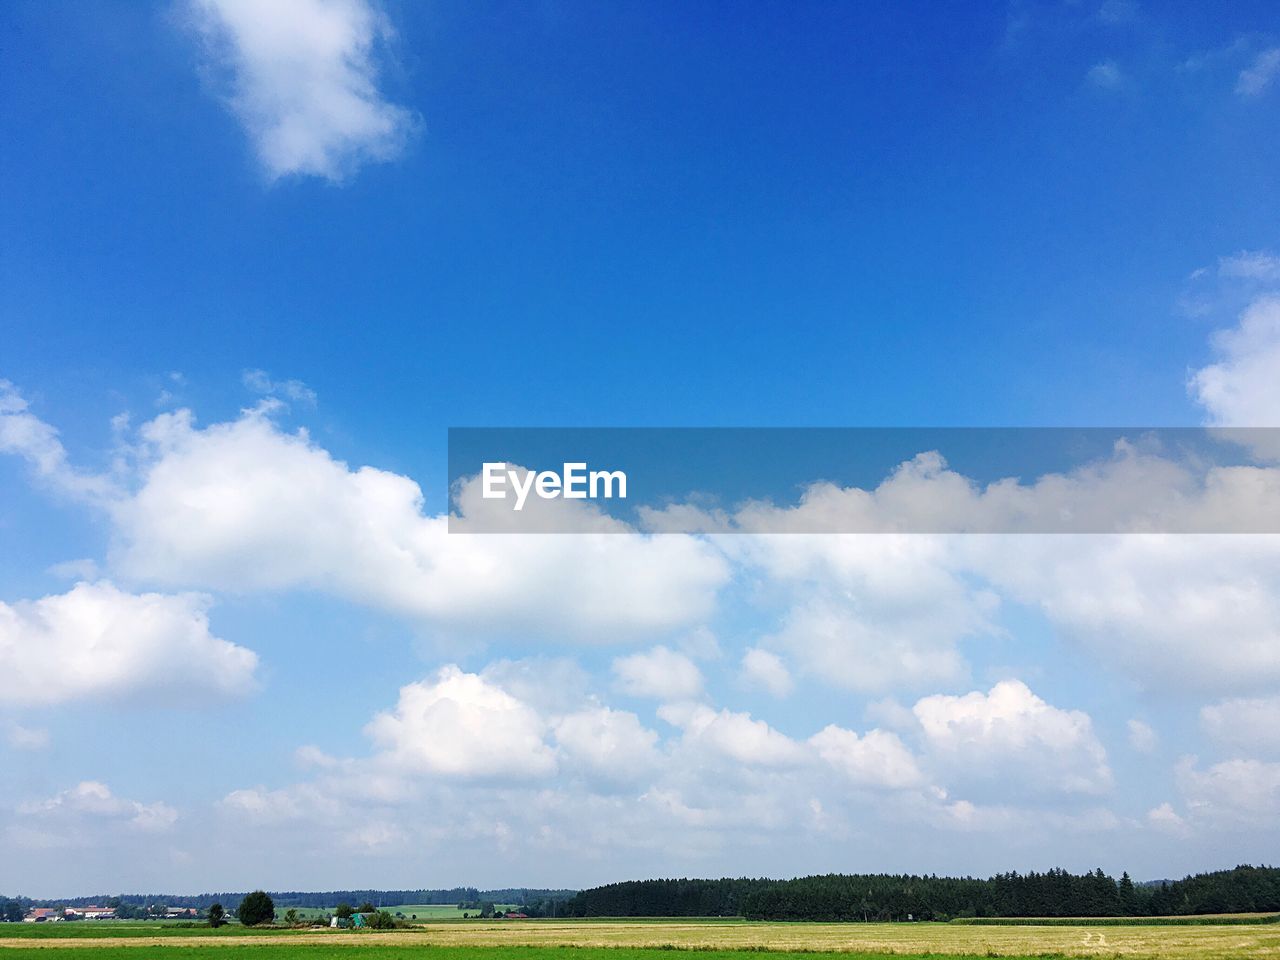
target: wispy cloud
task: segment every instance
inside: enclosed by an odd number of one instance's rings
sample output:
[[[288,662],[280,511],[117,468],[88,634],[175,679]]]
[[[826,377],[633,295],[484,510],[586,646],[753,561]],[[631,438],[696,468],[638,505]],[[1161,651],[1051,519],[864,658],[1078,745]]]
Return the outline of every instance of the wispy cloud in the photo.
[[[262,395],[281,397],[286,400],[314,406],[317,400],[317,394],[306,384],[298,379],[272,380],[268,373],[260,369],[249,369],[242,372],[242,382],[246,388]]]
[[[1219,260],[1218,271],[1220,276],[1231,279],[1270,282],[1280,282],[1280,257],[1265,251],[1243,251],[1228,257],[1224,257]]]
[[[1236,87],[1237,94],[1248,97],[1258,96],[1266,92],[1280,74],[1280,47],[1274,47],[1259,53],[1250,66],[1240,72]]]
[[[1113,60],[1107,60],[1096,64],[1089,69],[1086,74],[1086,81],[1093,87],[1105,90],[1118,90],[1125,84],[1125,76]]]

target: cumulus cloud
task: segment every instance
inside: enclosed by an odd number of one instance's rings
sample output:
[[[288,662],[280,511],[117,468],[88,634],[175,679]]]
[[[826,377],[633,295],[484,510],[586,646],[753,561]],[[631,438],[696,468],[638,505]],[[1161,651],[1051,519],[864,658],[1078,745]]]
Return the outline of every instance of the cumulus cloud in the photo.
[[[501,688],[545,715],[563,714],[573,712],[589,701],[592,678],[580,664],[568,657],[531,656],[519,659],[504,659],[489,663],[479,672],[483,679]]]
[[[791,674],[784,661],[775,654],[760,648],[751,648],[745,652],[742,658],[740,678],[744,685],[753,689],[763,689],[776,698],[784,698],[792,692],[794,684]]]
[[[141,428],[138,489],[110,506],[115,535],[111,562],[131,576],[152,583],[232,590],[311,588],[442,626],[465,625],[473,630],[508,629],[563,634],[602,643],[646,633],[666,632],[707,616],[728,573],[722,557],[707,544],[690,537],[619,536],[602,533],[547,537],[450,532],[445,514],[427,515],[422,490],[408,477],[367,466],[353,469],[313,443],[305,432],[285,433],[266,413],[254,409],[234,421],[198,428],[188,410],[161,415]],[[593,523],[594,508],[575,500],[555,503]],[[480,502],[478,490],[462,497],[466,505]]]
[[[1280,538],[1270,535],[1135,534],[1080,536],[1019,536],[974,538],[965,543],[968,568],[982,574],[1008,597],[1038,607],[1063,634],[1136,680],[1143,688],[1214,694],[1267,688],[1280,679]]]
[[[1189,827],[1185,820],[1174,809],[1170,803],[1165,802],[1149,810],[1147,814],[1147,821],[1154,828],[1183,837],[1189,833]]]
[[[703,678],[698,666],[688,657],[662,645],[648,651],[614,659],[612,667],[618,690],[630,696],[671,701],[692,699],[700,695],[703,688]]]
[[[1203,707],[1200,712],[1201,726],[1214,740],[1249,754],[1265,753],[1271,755],[1280,754],[1280,695],[1271,697],[1230,699]]]
[[[918,700],[913,710],[935,762],[959,782],[997,781],[1003,789],[1025,789],[1038,792],[1098,794],[1109,789],[1113,780],[1104,749],[1094,734],[1091,718],[1082,711],[1058,709],[1044,701],[1019,680],[1004,680],[985,692],[975,691],[962,696],[935,695]]]
[[[982,487],[953,471],[936,454],[915,457],[873,490],[813,484],[792,508],[755,503],[706,525],[756,535],[715,538],[737,567],[757,576],[765,595],[785,603],[777,631],[764,638],[769,649],[784,652],[798,671],[835,686],[871,693],[961,684],[969,672],[960,643],[1002,634],[996,617],[1005,596],[1038,609],[1066,636],[1138,679],[1144,685],[1222,692],[1270,683],[1280,676],[1280,590],[1280,544],[1275,537],[1244,535],[1280,522],[1280,471],[1249,465],[1201,467],[1143,444],[1120,443],[1111,456],[1064,474],[1045,475],[1032,483],[1002,481]],[[948,536],[909,534],[803,536],[804,530],[888,530],[907,529],[1034,530],[1134,530],[1133,534]],[[1189,531],[1233,530],[1231,537],[1144,533],[1168,528]],[[1229,638],[1223,645],[1205,643],[1213,634]]]
[[[1280,427],[1280,297],[1262,297],[1253,302],[1243,313],[1235,327],[1220,331],[1213,337],[1213,345],[1219,359],[1194,373],[1190,380],[1190,390],[1197,401],[1204,406],[1215,425],[1245,427]],[[1255,263],[1250,269],[1262,269]]]
[[[773,588],[785,590],[787,607],[777,630],[766,639],[768,648],[786,653],[799,672],[836,686],[862,692],[920,688],[963,681],[969,670],[956,645],[964,638],[992,631],[996,598],[988,591],[973,588],[951,568],[947,538],[908,534],[825,536],[794,534],[786,536],[724,537],[718,542],[742,566],[759,572]],[[785,531],[785,521],[771,515],[764,525],[772,530]],[[777,511],[783,514],[807,514],[805,506],[796,511]],[[797,521],[807,529],[811,517]]]
[[[142,832],[162,832],[171,829],[178,819],[178,812],[163,802],[144,803],[119,797],[113,794],[106,784],[96,781],[84,781],[45,800],[20,805],[17,812],[22,817],[40,818],[51,821],[116,822]]]
[[[533,709],[481,677],[451,665],[441,669],[433,679],[403,686],[395,709],[375,717],[365,731],[400,769],[463,779],[518,780],[550,776],[557,769],[554,753],[544,740],[547,725]]]
[[[875,538],[832,538],[835,533],[911,534],[898,539],[884,538],[881,556],[899,566],[912,559],[906,545],[941,556],[945,541],[920,538],[916,534],[999,534],[1174,532],[1199,533],[1280,530],[1280,510],[1276,500],[1280,477],[1275,471],[1237,462],[1240,442],[1256,438],[1216,430],[1205,436],[1223,441],[1224,462],[1185,454],[1175,437],[1155,433],[1117,439],[1109,453],[1083,462],[1067,471],[1040,475],[1026,481],[1013,476],[980,483],[954,470],[938,451],[924,451],[899,464],[876,486],[867,488],[822,482],[806,485],[794,506],[752,501],[733,513],[710,513],[686,505],[640,510],[645,523],[655,530],[790,535],[786,537],[723,538],[726,550],[745,560],[770,561],[768,571],[785,575],[811,566],[823,556],[795,534],[821,534],[809,540],[820,546],[859,547]],[[785,544],[785,549],[770,557],[774,541]]]
[[[552,724],[556,744],[567,767],[580,769],[590,776],[613,782],[635,782],[652,776],[661,759],[656,747],[659,737],[657,733],[644,727],[635,714],[602,706],[582,710],[557,718]]]
[[[1280,74],[1280,47],[1265,50],[1258,54],[1250,65],[1239,73],[1236,88],[1237,94],[1247,97],[1256,97],[1266,92]]]
[[[949,517],[975,529],[1005,528],[1018,517],[1032,517],[1034,527],[1098,511],[1087,523],[1104,528],[1118,516],[1193,517],[1193,526],[1271,523],[1258,504],[1280,505],[1280,471],[1258,467],[1215,468],[1204,475],[1148,449],[1121,444],[1114,456],[1070,474],[1044,476],[1032,484],[975,485],[933,454],[912,458],[872,491],[814,484],[794,508],[751,503],[732,517],[732,525],[753,537],[613,536],[598,531],[618,524],[577,502],[555,502],[584,533],[556,538],[449,533],[482,506],[475,484],[462,488],[459,517],[429,513],[420,487],[407,477],[369,467],[351,468],[300,432],[285,432],[263,408],[201,429],[187,410],[164,414],[143,425],[128,452],[129,471],[112,485],[74,473],[55,433],[9,390],[7,443],[52,474],[108,491],[100,502],[111,520],[110,570],[131,579],[172,589],[255,590],[315,589],[413,619],[441,633],[464,629],[472,638],[509,632],[597,643],[665,636],[705,623],[732,571],[746,575],[776,622],[756,649],[787,660],[786,669],[840,688],[877,694],[964,684],[970,672],[960,643],[1002,634],[996,618],[1003,595],[1039,609],[1060,632],[1150,687],[1194,689],[1217,696],[1250,692],[1280,678],[1280,542],[1268,536],[1183,537],[1178,535],[965,537],[885,533],[874,537],[797,534],[879,520],[925,527]],[[689,668],[677,666],[658,698],[694,697]],[[757,652],[743,667],[774,666]],[[769,671],[774,691],[784,688],[779,670]],[[746,672],[744,679],[764,684],[763,674]]]
[[[210,598],[196,594],[127,594],[108,581],[78,584],[68,593],[9,604],[0,602],[0,673],[8,679],[0,688],[0,704],[47,705],[85,698],[145,698],[186,703],[193,698],[238,696],[252,689],[257,658],[253,652],[211,635],[207,614]]]
[[[773,767],[793,765],[802,762],[805,754],[800,744],[771,727],[765,721],[753,719],[749,714],[715,709],[702,704],[665,704],[659,708],[659,717],[682,729],[684,743],[727,757],[743,765]]]
[[[861,692],[881,692],[893,689],[926,687],[957,682],[967,676],[967,665],[955,646],[959,625],[929,618],[937,610],[899,611],[899,615],[877,616],[879,612],[843,598],[822,597],[803,601],[787,613],[780,630],[769,637],[769,644],[786,649],[807,675],[820,678],[826,683]],[[895,630],[895,621],[905,621],[903,631]]]
[[[547,857],[655,856],[667,863],[693,863],[750,845],[818,842],[863,832],[868,824],[895,825],[885,838],[979,831],[999,836],[1036,827],[1076,835],[1115,830],[1118,818],[1101,808],[1061,809],[1062,803],[1018,805],[1016,783],[1009,801],[1009,766],[992,772],[1002,801],[988,805],[954,794],[935,774],[951,774],[932,753],[914,753],[900,735],[873,728],[863,734],[831,724],[807,739],[793,739],[757,716],[700,702],[664,703],[657,713],[672,729],[661,733],[646,728],[634,714],[608,706],[587,693],[575,707],[563,711],[549,701],[537,710],[492,679],[502,673],[518,679],[523,671],[504,668],[468,673],[452,665],[403,691],[397,704],[365,727],[374,749],[364,758],[343,759],[308,748],[300,756],[313,779],[285,787],[257,786],[231,791],[219,805],[240,824],[280,835],[303,837],[361,819],[381,828],[366,835],[344,834],[335,842],[354,852],[386,850],[391,837],[448,855],[485,849],[509,862],[545,862]],[[1042,768],[1076,763],[1069,746],[1046,748],[1047,736],[1015,739],[998,732],[983,747],[1009,756],[1011,766],[1040,750],[1046,756]],[[1053,726],[1033,717],[1029,726]],[[920,722],[909,735],[923,738]]]
[[[872,730],[860,737],[856,732],[834,725],[830,725],[808,740],[822,759],[858,785],[899,789],[923,785],[924,778],[915,757],[896,734],[880,730]]]
[[[393,32],[387,19],[367,0],[274,0],[270,4],[249,0],[185,0],[191,23],[203,39],[217,89],[246,131],[264,170],[271,180],[290,175],[312,175],[338,182],[364,163],[394,159],[401,152],[415,123],[411,112],[386,100],[377,83],[382,49]]]

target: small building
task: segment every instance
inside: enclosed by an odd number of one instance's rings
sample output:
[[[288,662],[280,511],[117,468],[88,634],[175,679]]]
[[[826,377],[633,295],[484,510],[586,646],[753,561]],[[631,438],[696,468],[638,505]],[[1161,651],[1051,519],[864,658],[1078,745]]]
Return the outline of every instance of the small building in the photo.
[[[50,922],[62,920],[63,918],[59,911],[54,908],[32,908],[24,917],[24,922]]]
[[[79,918],[88,920],[105,919],[115,919],[115,911],[113,908],[94,905],[84,906],[85,907],[72,908]],[[66,911],[69,914],[71,910]]]

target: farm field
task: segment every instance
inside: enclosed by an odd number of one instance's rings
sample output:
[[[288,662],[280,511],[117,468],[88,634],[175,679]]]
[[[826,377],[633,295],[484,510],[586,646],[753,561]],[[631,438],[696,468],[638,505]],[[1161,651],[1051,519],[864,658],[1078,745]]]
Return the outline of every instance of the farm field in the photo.
[[[757,923],[741,921],[604,921],[451,922],[386,932],[308,931],[248,931],[233,926],[210,932],[207,928],[129,929],[102,926],[77,937],[65,937],[56,926],[20,936],[0,927],[0,952],[5,960],[85,960],[86,951],[103,948],[127,950],[126,960],[225,960],[229,946],[258,960],[285,960],[318,956],[356,960],[656,960],[670,950],[716,951],[720,960],[752,960],[765,950],[778,960],[799,960],[814,952],[838,952],[851,958],[950,956],[1125,958],[1153,960],[1218,960],[1280,957],[1280,925],[1083,926],[1029,925]]]

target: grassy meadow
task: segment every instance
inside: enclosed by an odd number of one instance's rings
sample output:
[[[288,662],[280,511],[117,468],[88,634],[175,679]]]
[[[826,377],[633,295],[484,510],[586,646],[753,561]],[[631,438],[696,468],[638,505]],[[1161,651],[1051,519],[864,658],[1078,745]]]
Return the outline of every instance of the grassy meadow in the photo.
[[[1058,923],[1003,925],[920,923],[848,924],[678,920],[654,920],[443,922],[392,931],[246,929],[231,924],[216,930],[149,923],[0,924],[0,959],[9,960],[85,960],[85,952],[99,948],[126,950],[125,960],[226,960],[229,950],[256,960],[306,960],[317,957],[357,960],[657,960],[668,951],[715,951],[719,960],[747,960],[767,951],[774,960],[800,959],[815,952],[838,952],[849,958],[998,957],[1018,958],[1095,957],[1158,960],[1229,960],[1280,957],[1280,924],[1247,923],[1089,926]]]

